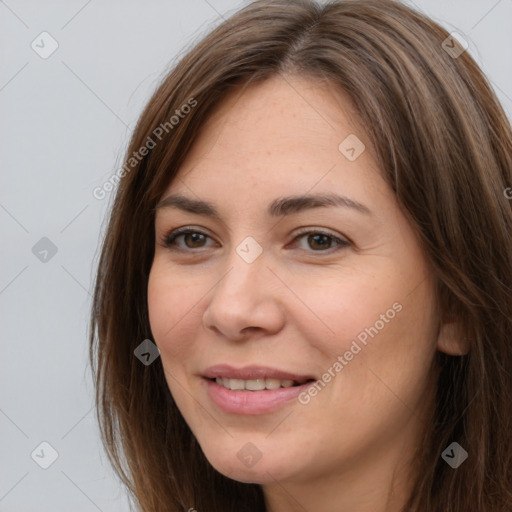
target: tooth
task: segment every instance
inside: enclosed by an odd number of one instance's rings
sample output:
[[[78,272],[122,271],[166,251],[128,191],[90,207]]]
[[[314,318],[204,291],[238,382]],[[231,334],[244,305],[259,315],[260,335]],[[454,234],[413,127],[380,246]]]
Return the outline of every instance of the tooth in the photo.
[[[245,384],[244,380],[240,379],[229,379],[228,387],[233,390],[244,390],[245,388]]]
[[[247,380],[239,379],[233,379],[217,377],[215,380],[216,383],[228,389],[239,391],[247,390],[251,391],[272,390],[278,389],[281,387],[286,388],[294,386],[294,380],[281,380],[272,378],[262,379],[251,379]]]
[[[264,390],[265,388],[265,379],[253,379],[249,380],[245,380],[245,389],[253,391]]]
[[[269,378],[265,379],[265,385],[266,389],[272,390],[273,389],[279,389],[281,385],[281,381],[278,379]]]

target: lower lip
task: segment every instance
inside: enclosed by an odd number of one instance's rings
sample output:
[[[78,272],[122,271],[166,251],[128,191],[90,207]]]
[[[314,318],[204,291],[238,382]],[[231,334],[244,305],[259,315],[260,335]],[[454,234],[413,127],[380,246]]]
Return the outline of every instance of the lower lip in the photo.
[[[312,382],[308,382],[302,385],[272,390],[252,391],[235,391],[226,388],[209,379],[203,378],[206,384],[209,397],[217,406],[225,412],[235,414],[257,415],[272,412],[283,406],[288,402],[296,398],[312,384]]]

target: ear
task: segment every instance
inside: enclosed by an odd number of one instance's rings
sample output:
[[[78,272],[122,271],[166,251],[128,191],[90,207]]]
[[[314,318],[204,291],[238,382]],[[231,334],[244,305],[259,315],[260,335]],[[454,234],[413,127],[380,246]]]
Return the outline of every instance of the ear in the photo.
[[[437,346],[438,350],[449,355],[458,356],[466,355],[469,351],[469,340],[463,337],[463,330],[458,322],[451,321],[441,324],[441,325],[438,337]]]

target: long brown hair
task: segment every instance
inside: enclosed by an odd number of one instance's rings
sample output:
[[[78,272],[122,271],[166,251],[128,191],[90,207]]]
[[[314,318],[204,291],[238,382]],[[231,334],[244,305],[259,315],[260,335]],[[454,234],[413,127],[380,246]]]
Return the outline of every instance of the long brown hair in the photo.
[[[444,320],[457,320],[470,347],[468,355],[457,357],[437,352],[438,379],[435,416],[419,453],[420,475],[404,510],[438,512],[502,512],[512,510],[512,204],[506,191],[512,184],[512,132],[510,123],[486,78],[468,52],[450,53],[449,48],[459,48],[446,30],[425,16],[394,0],[341,0],[318,5],[311,1],[261,0],[245,6],[193,46],[162,81],[140,117],[128,149],[104,239],[96,279],[90,327],[90,358],[96,389],[97,414],[103,442],[111,463],[134,497],[138,508],[146,512],[168,512],[195,509],[199,512],[264,511],[266,506],[260,485],[236,482],[220,474],[209,464],[170,395],[160,359],[145,367],[134,355],[135,348],[145,339],[152,339],[147,308],[147,283],[154,253],[154,207],[167,186],[171,183],[200,129],[223,98],[232,91],[281,73],[283,77],[293,74],[330,82],[349,95],[384,175],[418,235],[436,276],[439,311]],[[466,461],[454,470],[440,456],[452,442],[457,442],[469,453]]]

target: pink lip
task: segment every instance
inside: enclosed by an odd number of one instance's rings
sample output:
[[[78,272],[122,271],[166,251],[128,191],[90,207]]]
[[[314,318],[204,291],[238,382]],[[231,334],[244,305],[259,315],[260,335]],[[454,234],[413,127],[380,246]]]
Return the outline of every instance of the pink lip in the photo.
[[[228,413],[235,414],[255,415],[259,414],[270,413],[294,399],[311,385],[310,382],[297,386],[272,390],[254,391],[234,391],[226,388],[216,383],[215,381],[204,378],[203,381],[207,388],[207,393],[210,398],[219,408]]]
[[[257,379],[272,378],[282,380],[292,380],[300,382],[316,378],[311,375],[302,375],[262,366],[249,366],[238,369],[226,364],[221,364],[210,367],[202,373],[202,376],[210,379],[214,379],[218,377],[224,378],[248,380],[253,379]]]
[[[235,414],[255,415],[259,414],[270,413],[294,399],[311,385],[310,379],[315,379],[311,376],[297,374],[265,367],[249,366],[238,370],[228,365],[217,365],[207,369],[202,375],[208,396],[219,408],[228,413]],[[216,377],[245,380],[271,378],[282,380],[307,381],[302,385],[272,390],[252,391],[236,391],[230,390],[214,382]]]

